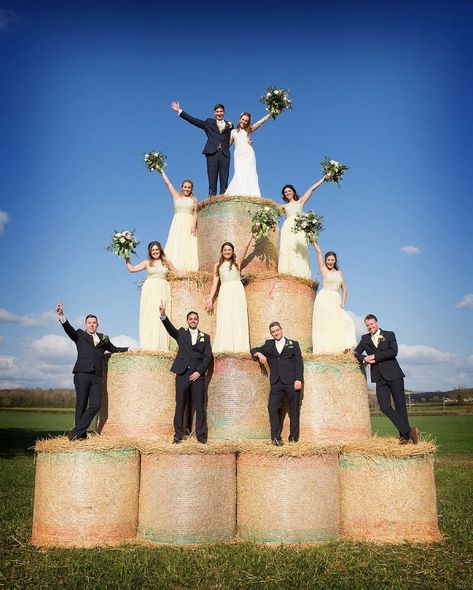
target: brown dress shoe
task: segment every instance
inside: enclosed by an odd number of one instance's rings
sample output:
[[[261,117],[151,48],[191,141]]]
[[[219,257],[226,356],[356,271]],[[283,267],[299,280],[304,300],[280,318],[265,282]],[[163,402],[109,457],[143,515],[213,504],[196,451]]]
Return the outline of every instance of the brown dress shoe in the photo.
[[[411,440],[413,444],[418,444],[419,440],[419,431],[417,427],[411,427],[410,432],[410,440]]]

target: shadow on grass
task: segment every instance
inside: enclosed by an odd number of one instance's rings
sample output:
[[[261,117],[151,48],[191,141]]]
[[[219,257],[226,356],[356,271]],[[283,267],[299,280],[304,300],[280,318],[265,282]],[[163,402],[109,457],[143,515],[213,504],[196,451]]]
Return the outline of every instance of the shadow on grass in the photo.
[[[32,449],[37,439],[64,435],[64,431],[51,432],[50,430],[46,431],[23,429],[18,428],[16,429],[0,429],[0,458],[13,458],[20,455],[34,454]]]

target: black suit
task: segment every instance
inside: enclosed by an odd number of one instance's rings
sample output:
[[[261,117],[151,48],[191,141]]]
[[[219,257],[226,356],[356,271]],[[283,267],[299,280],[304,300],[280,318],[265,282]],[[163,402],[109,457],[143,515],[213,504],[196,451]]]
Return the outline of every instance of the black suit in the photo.
[[[73,368],[76,397],[75,425],[73,431],[77,439],[86,436],[87,429],[101,407],[103,391],[103,367],[104,355],[106,351],[111,353],[128,351],[128,347],[115,347],[106,336],[98,332],[99,343],[95,346],[93,336],[81,329],[75,330],[66,319],[62,325],[67,335],[75,342],[78,355],[76,362]]]
[[[404,375],[396,359],[398,347],[394,332],[380,330],[380,339],[376,348],[370,334],[364,334],[354,351],[355,356],[362,363],[364,359],[364,352],[368,355],[375,355],[375,364],[370,364],[371,382],[376,383],[376,394],[381,411],[389,418],[399,431],[399,435],[403,438],[409,439],[410,430],[405,399],[404,384]],[[391,396],[393,400],[395,408],[391,406]]]
[[[192,345],[191,332],[187,329],[182,328],[176,329],[166,316],[162,321],[165,328],[172,338],[178,342],[178,352],[170,370],[176,374],[176,406],[174,420],[175,440],[183,439],[183,426],[185,406],[189,392],[196,412],[196,437],[201,442],[205,442],[207,435],[207,429],[205,409],[205,373],[213,358],[209,335],[199,331],[195,345]],[[193,372],[197,372],[201,375],[196,381],[190,381],[189,377]]]
[[[209,118],[205,120],[198,119],[189,115],[185,112],[181,110],[180,117],[192,124],[202,129],[207,134],[207,140],[202,153],[206,156],[207,164],[207,171],[209,183],[209,196],[217,195],[217,179],[220,178],[220,194],[224,193],[228,185],[230,158],[229,144],[232,127],[231,123],[226,122],[224,130],[220,132],[215,118]]]
[[[277,349],[275,339],[267,340],[263,346],[251,349],[252,356],[259,352],[266,357],[270,368],[270,381],[271,385],[268,406],[272,440],[280,440],[282,427],[281,418],[281,409],[285,395],[287,396],[289,409],[290,423],[290,430],[289,441],[298,442],[299,435],[300,396],[301,392],[294,389],[294,381],[303,381],[303,362],[299,344],[296,340],[287,339],[280,354]]]

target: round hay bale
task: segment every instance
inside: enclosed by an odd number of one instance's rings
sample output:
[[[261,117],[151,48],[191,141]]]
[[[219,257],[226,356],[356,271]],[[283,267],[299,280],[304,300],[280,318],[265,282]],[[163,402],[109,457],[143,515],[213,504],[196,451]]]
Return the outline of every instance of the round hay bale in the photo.
[[[315,441],[339,443],[369,439],[371,435],[371,429],[368,398],[368,390],[365,377],[357,360],[350,354],[344,355],[304,355],[304,386],[301,404],[300,417],[300,439],[306,441]],[[285,424],[285,431],[289,428]]]
[[[270,338],[269,325],[272,321],[278,321],[282,326],[285,336],[298,341],[302,352],[312,352],[312,325],[311,320],[317,282],[289,275],[268,272],[256,275],[245,275],[245,287],[248,309],[250,340],[251,347],[260,346],[266,339]]]
[[[175,404],[175,376],[170,371],[175,353],[156,353],[147,351],[125,353],[113,355],[109,358],[105,375],[104,397],[97,424],[97,431],[105,436],[137,436],[172,435]]]
[[[212,341],[215,335],[216,319],[216,315],[208,313],[204,307],[210,293],[213,277],[212,273],[198,272],[193,273],[187,273],[182,277],[171,274],[168,278],[171,289],[172,309],[170,318],[175,327],[187,326],[186,318],[188,311],[196,311],[199,315],[199,330],[209,334]],[[177,345],[175,340],[170,338],[170,348],[177,351]]]
[[[267,406],[269,391],[269,381],[267,375],[249,355],[242,353],[217,353],[215,357],[211,373],[208,376],[207,410],[208,436],[213,439],[261,439],[270,437],[270,432]]]
[[[239,539],[267,543],[317,543],[335,540],[339,534],[338,470],[338,455],[334,453],[304,456],[276,456],[269,454],[265,455],[249,452],[241,452],[238,458],[237,471],[237,530]]]
[[[437,520],[436,497],[433,464],[433,455],[395,456],[394,449],[391,456],[370,455],[368,449],[362,454],[345,453],[340,456],[340,498],[341,534],[345,539],[385,543],[418,542],[432,542],[440,539]],[[396,440],[395,445],[399,446]]]
[[[133,540],[136,534],[138,518],[139,474],[140,455],[136,449],[117,449],[113,450],[81,450],[50,452],[38,452],[36,456],[36,470],[32,543],[38,546],[87,547],[120,543]]]
[[[194,454],[188,448],[187,453],[179,452],[160,452],[142,455],[139,512],[138,538],[149,542],[167,544],[203,544],[230,541],[234,539],[236,520],[236,453],[199,452]]]
[[[277,211],[277,206],[273,201],[257,197],[233,196],[219,196],[206,199],[199,204],[198,223],[198,242],[200,271],[213,272],[214,264],[219,261],[221,244],[228,241],[234,244],[237,254],[246,242],[251,231],[251,216],[262,206],[268,206]],[[256,272],[264,270],[277,271],[278,257],[278,227],[275,231],[271,231],[267,237],[259,240],[249,252],[242,266],[247,272]]]

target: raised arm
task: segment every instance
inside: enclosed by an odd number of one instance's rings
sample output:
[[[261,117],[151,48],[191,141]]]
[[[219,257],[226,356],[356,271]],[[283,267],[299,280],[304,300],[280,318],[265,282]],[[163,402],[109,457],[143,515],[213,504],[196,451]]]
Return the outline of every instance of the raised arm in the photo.
[[[125,261],[126,266],[129,272],[132,273],[139,272],[145,270],[149,265],[149,261],[145,260],[141,262],[136,265],[131,264],[129,257]]]
[[[77,331],[70,325],[65,316],[62,303],[58,303],[56,307],[56,311],[59,320],[64,330],[69,337],[75,342],[79,339]]]
[[[325,262],[322,252],[318,243],[314,241],[314,247],[316,251],[318,264],[320,272],[323,274],[324,273],[326,269]]]
[[[216,264],[214,268],[214,276],[212,285],[210,293],[206,303],[204,307],[205,307],[206,311],[210,313],[212,311],[213,307],[213,299],[216,293],[220,280],[217,268],[219,264]]]
[[[311,196],[314,191],[324,182],[325,178],[326,177],[322,177],[322,178],[310,187],[309,188],[299,200],[299,202],[303,205],[306,203]]]
[[[266,122],[268,121],[271,116],[269,113],[267,114],[255,123],[251,125],[251,131],[254,132]]]
[[[181,107],[179,102],[175,101],[171,103],[172,110],[176,112],[180,118],[181,118],[196,126],[205,130],[206,128],[206,122],[200,119],[191,116],[187,113],[183,111]]]
[[[160,172],[158,171],[162,178],[170,193],[173,198],[175,198],[179,197],[179,194],[163,170]]]
[[[248,250],[253,239],[253,235],[251,234],[245,245],[237,258],[237,263],[240,268],[242,263],[246,257]]]

